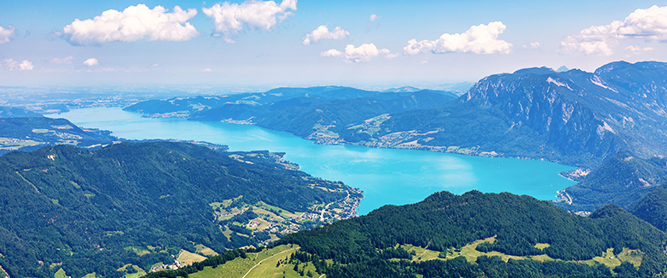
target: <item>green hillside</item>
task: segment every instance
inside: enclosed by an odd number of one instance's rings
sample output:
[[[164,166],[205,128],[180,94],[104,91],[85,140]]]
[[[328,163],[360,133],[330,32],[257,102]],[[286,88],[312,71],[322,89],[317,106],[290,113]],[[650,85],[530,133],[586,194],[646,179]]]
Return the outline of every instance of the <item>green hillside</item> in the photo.
[[[667,177],[667,159],[659,157],[643,158],[627,151],[621,151],[608,158],[599,166],[589,171],[579,172],[581,176],[577,178],[578,183],[559,192],[561,199],[556,205],[572,212],[585,211],[592,211],[606,204],[615,204],[627,210],[634,204],[665,181]]]
[[[667,190],[664,185],[656,188],[645,196],[631,207],[629,211],[634,215],[663,231],[667,231]]]
[[[667,235],[643,221],[613,205],[606,206],[596,211],[589,217],[582,217],[568,213],[547,202],[539,201],[527,196],[518,196],[507,193],[489,195],[473,191],[459,196],[446,192],[437,193],[417,204],[401,206],[385,206],[362,217],[341,221],[315,229],[288,235],[273,248],[294,249],[294,254],[274,264],[262,266],[271,269],[295,269],[299,270],[310,265],[316,267],[314,273],[334,277],[558,277],[581,276],[652,276],[664,273],[667,259],[663,251],[667,239]],[[238,269],[242,259],[233,258],[216,267],[210,260],[197,266],[211,277],[218,277],[212,273],[222,273],[233,264],[244,277],[256,277],[249,267]],[[170,277],[170,272],[154,274],[150,277]],[[188,276],[195,278],[198,268],[189,268],[194,272]]]
[[[358,191],[344,185],[315,178],[297,170],[295,165],[282,160],[282,155],[265,152],[231,153],[216,151],[199,145],[171,142],[149,143],[121,143],[94,150],[61,145],[42,148],[32,152],[13,152],[0,157],[0,263],[11,277],[51,277],[62,268],[68,276],[79,277],[92,273],[104,277],[122,276],[127,273],[147,272],[173,265],[192,263],[232,248],[256,245],[278,239],[288,232],[315,226],[352,215],[361,196]]]
[[[110,144],[119,139],[116,138],[107,131],[102,131],[95,129],[82,129],[65,119],[55,119],[43,117],[34,117],[4,118],[0,117],[0,155],[14,150],[31,151],[49,145],[64,144],[82,147],[99,147],[106,144]]]

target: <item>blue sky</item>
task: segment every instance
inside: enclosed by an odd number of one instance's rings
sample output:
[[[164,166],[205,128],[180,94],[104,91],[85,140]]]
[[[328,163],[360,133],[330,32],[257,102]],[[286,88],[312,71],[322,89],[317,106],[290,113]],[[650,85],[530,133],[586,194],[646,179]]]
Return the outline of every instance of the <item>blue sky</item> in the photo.
[[[283,86],[342,85],[371,88],[404,86],[431,87],[454,82],[473,82],[487,75],[537,66],[578,68],[589,71],[611,61],[667,60],[667,1],[346,1],[192,1],[0,1],[0,85],[13,86],[72,85],[122,85],[126,86],[199,85],[237,88],[250,87],[267,88]]]

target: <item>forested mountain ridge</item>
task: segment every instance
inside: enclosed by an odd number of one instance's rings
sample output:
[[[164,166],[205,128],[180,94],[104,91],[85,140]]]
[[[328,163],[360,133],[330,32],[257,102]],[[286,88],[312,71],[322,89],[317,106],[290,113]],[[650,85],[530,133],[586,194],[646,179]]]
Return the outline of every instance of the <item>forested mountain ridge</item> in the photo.
[[[98,147],[104,144],[110,144],[120,139],[110,135],[111,132],[94,129],[82,129],[65,119],[55,119],[43,117],[12,117],[8,118],[0,118],[0,155],[4,154],[10,151],[15,150],[30,151],[47,145],[64,144],[73,145],[81,147]]]
[[[16,107],[12,107],[0,106],[0,118],[4,118],[23,117],[40,117],[43,115],[30,111],[29,111],[23,108]]]
[[[667,189],[665,189],[665,185],[655,188],[632,206],[629,211],[637,217],[649,223],[662,231],[667,231]]]
[[[662,185],[667,180],[667,158],[661,157],[642,158],[628,151],[621,151],[609,157],[600,166],[588,171],[577,170],[582,176],[576,179],[578,183],[558,192],[561,200],[556,205],[572,212],[585,211],[592,211],[606,204],[615,204],[624,208],[628,209],[650,192]]]
[[[667,240],[667,234],[613,205],[602,207],[586,218],[568,213],[550,203],[525,196],[518,196],[507,193],[488,194],[472,191],[459,196],[446,192],[435,193],[420,203],[401,206],[385,206],[361,217],[341,221],[315,229],[288,235],[276,244],[301,247],[293,255],[278,262],[275,269],[302,271],[307,268],[330,277],[553,277],[600,276],[649,277],[665,273],[667,258],[663,250]],[[175,272],[156,273],[150,277],[172,277],[176,274],[196,273],[189,277],[201,277],[205,273],[211,277],[216,273],[224,273],[225,265],[217,266],[220,270],[210,268],[216,260],[211,261]],[[249,272],[247,277],[258,277]]]
[[[449,92],[429,90],[401,90],[397,92],[379,92],[367,91],[346,87],[327,86],[329,87],[296,88],[278,88],[266,92],[219,96],[182,98],[146,101],[125,108],[125,110],[143,113],[151,117],[184,117],[189,119],[205,121],[223,121],[235,123],[254,124],[274,130],[284,131],[325,144],[337,144],[363,141],[370,138],[370,134],[359,132],[363,125],[375,125],[385,120],[387,115],[407,111],[441,107],[458,96]]]
[[[319,214],[326,203],[331,209],[351,198],[361,198],[359,192],[342,184],[317,179],[294,169],[294,165],[282,161],[280,154],[264,152],[221,152],[191,144],[171,142],[113,144],[95,151],[62,145],[47,147],[31,152],[11,152],[0,158],[0,265],[13,277],[50,277],[61,268],[74,277],[80,277],[93,272],[103,277],[123,275],[118,269],[126,265],[133,265],[147,273],[157,263],[172,264],[181,249],[194,253],[203,248],[210,254],[275,239],[284,222],[287,227],[308,227],[331,221],[321,219]],[[247,221],[261,223],[274,220],[276,230],[269,231],[265,225],[255,226]],[[300,218],[316,213],[318,218]],[[229,215],[219,214],[226,208]]]

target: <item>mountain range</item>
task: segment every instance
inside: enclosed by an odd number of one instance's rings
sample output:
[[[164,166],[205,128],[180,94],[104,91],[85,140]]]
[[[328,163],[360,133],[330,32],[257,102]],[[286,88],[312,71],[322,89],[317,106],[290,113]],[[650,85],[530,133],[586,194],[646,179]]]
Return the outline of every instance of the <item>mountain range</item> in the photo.
[[[378,147],[412,148],[471,154],[542,159],[582,167],[593,167],[601,164],[603,160],[621,150],[631,150],[643,158],[667,153],[666,126],[667,107],[666,88],[667,64],[658,62],[643,62],[632,64],[625,62],[615,62],[603,66],[591,73],[575,69],[564,72],[557,72],[547,68],[522,69],[510,74],[491,75],[480,80],[462,96],[440,91],[403,89],[386,92],[372,92],[343,87],[281,88],[261,93],[204,97],[178,98],[140,102],[125,109],[155,116],[180,116],[195,120],[210,121],[225,121],[254,124],[274,130],[287,131],[302,137],[329,144],[356,144]]]

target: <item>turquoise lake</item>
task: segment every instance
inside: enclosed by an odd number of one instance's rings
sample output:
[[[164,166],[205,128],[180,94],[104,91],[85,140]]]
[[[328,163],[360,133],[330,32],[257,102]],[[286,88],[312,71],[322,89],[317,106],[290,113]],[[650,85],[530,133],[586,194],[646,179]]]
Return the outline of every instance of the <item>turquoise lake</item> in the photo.
[[[286,153],[285,159],[300,165],[302,171],[317,177],[335,181],[342,181],[346,184],[364,190],[364,196],[357,211],[359,215],[363,215],[386,204],[399,205],[418,202],[433,193],[444,190],[458,195],[474,189],[488,193],[509,192],[520,195],[529,195],[541,200],[554,200],[558,191],[575,183],[559,175],[563,171],[575,168],[543,161],[481,157],[413,150],[371,148],[351,145],[318,145],[285,132],[277,132],[250,125],[239,125],[216,122],[199,122],[175,119],[142,118],[140,114],[123,111],[119,108],[89,108],[73,110],[66,113],[46,115],[53,118],[65,118],[82,127],[109,130],[117,137],[129,139],[171,139],[204,141],[228,145],[232,151],[266,150]]]

